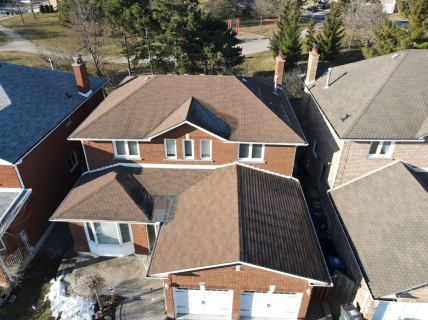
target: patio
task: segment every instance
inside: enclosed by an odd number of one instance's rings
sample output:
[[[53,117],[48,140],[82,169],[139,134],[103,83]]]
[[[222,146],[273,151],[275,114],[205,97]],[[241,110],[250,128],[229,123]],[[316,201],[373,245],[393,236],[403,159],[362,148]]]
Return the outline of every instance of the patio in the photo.
[[[104,279],[104,285],[101,294],[106,295],[112,294],[126,298],[137,299],[164,300],[163,285],[163,281],[158,279],[153,279],[145,278],[147,268],[149,261],[149,256],[141,255],[132,255],[124,257],[100,257],[94,254],[81,254],[77,259],[74,267],[69,279],[72,290],[79,295],[79,279],[86,278],[89,276],[97,276]]]

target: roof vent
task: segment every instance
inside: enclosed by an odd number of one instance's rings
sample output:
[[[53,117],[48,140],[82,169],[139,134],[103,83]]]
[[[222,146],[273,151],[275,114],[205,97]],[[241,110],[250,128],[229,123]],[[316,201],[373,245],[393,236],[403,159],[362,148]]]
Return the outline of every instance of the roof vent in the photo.
[[[206,74],[200,74],[200,76],[204,76]]]
[[[329,84],[331,75],[332,68],[328,68],[328,74],[327,78],[326,85],[324,88],[324,89],[328,89],[329,88]]]
[[[167,75],[172,75],[172,73],[167,73]]]
[[[242,80],[243,82],[247,82],[247,81],[244,77]]]
[[[186,73],[183,75],[187,76],[190,75]]]
[[[144,81],[146,81],[150,79],[150,77],[146,77],[145,79],[144,77]]]
[[[400,54],[396,53],[392,55],[391,58],[392,59],[394,59],[398,57],[399,55]]]

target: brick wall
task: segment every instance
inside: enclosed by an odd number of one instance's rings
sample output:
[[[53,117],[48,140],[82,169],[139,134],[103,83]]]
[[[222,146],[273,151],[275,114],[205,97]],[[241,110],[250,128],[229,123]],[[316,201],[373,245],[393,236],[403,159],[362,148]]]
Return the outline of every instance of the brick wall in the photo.
[[[340,164],[335,184],[335,187],[382,167],[392,162],[396,159],[402,160],[414,166],[421,168],[428,168],[428,141],[420,143],[410,143],[396,142],[392,155],[392,159],[368,159],[367,156],[370,146],[370,142],[366,142],[346,141],[344,147],[340,160]]]
[[[199,282],[205,282],[205,289],[225,289],[234,290],[233,297],[233,302],[232,319],[239,319],[239,314],[240,294],[241,290],[246,290],[269,291],[271,285],[276,285],[275,291],[282,292],[302,292],[303,296],[298,319],[303,319],[305,318],[310,298],[306,293],[306,289],[312,289],[307,280],[300,279],[248,266],[241,265],[240,271],[236,271],[236,266],[230,266],[197,271],[187,272],[171,275],[163,282],[169,284],[170,288],[165,290],[167,313],[169,317],[174,317],[174,311],[172,287],[193,288],[199,288]]]
[[[26,189],[27,188],[32,188],[32,194],[18,214],[8,232],[16,235],[21,229],[25,229],[29,240],[29,245],[35,246],[42,236],[50,224],[49,219],[74,185],[82,173],[79,165],[71,174],[67,162],[68,157],[76,150],[78,160],[84,163],[84,156],[82,147],[80,141],[68,141],[67,138],[77,127],[95,108],[103,99],[103,94],[100,89],[85,103],[70,116],[72,124],[67,127],[64,122],[59,126],[27,155],[23,158],[22,163],[17,166]],[[13,252],[16,248],[12,245],[11,247],[7,247],[8,251]]]
[[[14,167],[10,165],[0,165],[0,188],[21,188],[21,184],[20,183]]]
[[[150,142],[139,142],[141,160],[132,160],[114,159],[113,145],[111,141],[99,142],[101,141],[84,141],[86,153],[90,169],[94,169],[114,164],[127,162],[157,164],[171,164],[212,165],[218,165],[231,163],[237,160],[238,152],[238,144],[232,143],[225,143],[209,134],[195,128],[186,124],[181,126],[155,138]],[[264,158],[265,164],[255,164],[251,163],[250,165],[285,175],[290,175],[293,164],[295,146],[265,146],[265,151]],[[164,139],[176,139],[177,153],[177,158],[182,158],[182,140],[186,138],[187,133],[189,139],[194,139],[194,148],[195,160],[165,160]],[[200,156],[200,140],[212,140],[212,161],[197,161]]]
[[[148,245],[148,241],[146,229],[146,225],[144,224],[131,224],[131,228],[134,245],[136,254],[143,254],[148,255],[149,253]]]
[[[69,222],[69,225],[70,229],[74,242],[75,247],[78,252],[90,252],[90,250],[87,239],[83,224],[82,222]]]

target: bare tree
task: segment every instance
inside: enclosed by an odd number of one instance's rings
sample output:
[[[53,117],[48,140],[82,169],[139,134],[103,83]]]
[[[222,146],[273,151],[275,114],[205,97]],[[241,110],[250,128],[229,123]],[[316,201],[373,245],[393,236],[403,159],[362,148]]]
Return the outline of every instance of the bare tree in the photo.
[[[299,77],[301,75],[306,73],[306,65],[297,65],[294,69],[287,71],[284,73],[283,82],[283,88],[290,100],[296,99],[301,97],[302,93],[303,85]]]
[[[276,9],[274,1],[270,0],[255,0],[253,4],[251,6],[252,13],[256,16],[260,18],[260,30],[262,30],[262,27],[263,19],[275,13],[275,9]]]
[[[102,309],[102,305],[100,297],[102,291],[105,285],[105,279],[98,275],[87,275],[79,278],[76,282],[76,287],[73,287],[73,290],[81,296],[85,298],[90,299],[96,298],[99,305],[101,311]]]
[[[107,52],[105,48],[107,24],[103,12],[97,5],[95,0],[70,0],[71,10],[69,14],[71,23],[75,32],[75,38],[81,49],[84,49],[89,55],[95,67],[96,76],[103,77],[103,68]]]
[[[382,8],[381,2],[368,2],[365,0],[348,0],[344,5],[344,22],[345,28],[350,31],[348,46],[351,47],[356,37],[360,38],[364,38],[371,35],[371,30],[377,23],[381,22],[384,15]]]
[[[227,0],[207,0],[202,3],[203,10],[210,12],[212,16],[216,18],[225,20],[226,19],[231,18],[234,5],[231,1]]]
[[[34,19],[36,19],[35,12],[34,14],[34,9],[33,0],[30,0],[30,5],[31,11],[33,15]]]
[[[22,5],[20,1],[21,0],[12,0],[9,2],[13,3],[13,4],[17,10],[18,14],[19,13],[21,17],[22,24],[25,24],[24,18],[23,17],[21,7],[22,9]]]

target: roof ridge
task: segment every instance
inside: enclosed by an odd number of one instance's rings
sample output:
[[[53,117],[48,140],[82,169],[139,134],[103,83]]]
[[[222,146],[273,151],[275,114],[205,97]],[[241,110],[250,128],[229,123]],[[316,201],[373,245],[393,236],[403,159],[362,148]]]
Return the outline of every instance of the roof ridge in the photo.
[[[384,80],[379,87],[379,88],[369,99],[366,103],[366,105],[361,109],[361,113],[357,116],[358,120],[356,120],[353,126],[347,130],[343,134],[345,138],[349,138],[348,136],[350,133],[355,127],[359,122],[364,115],[377,97],[383,90],[388,82],[398,69],[405,60],[406,59],[408,54],[410,54],[408,50],[406,53],[405,51],[405,55],[403,58],[397,65],[388,75]]]
[[[113,110],[115,109],[121,104],[130,98],[138,91],[155,80],[159,78],[159,76],[158,75],[154,75],[152,81],[145,82],[131,93],[131,94],[127,95],[109,109],[99,116],[97,117],[91,122],[82,129],[78,130],[80,126],[72,133],[72,137],[84,131],[94,124],[96,122],[108,114]],[[142,76],[134,76],[138,78],[141,77],[142,79]],[[115,90],[118,88],[116,86]]]
[[[159,122],[158,123],[151,131],[144,136],[144,138],[147,138],[151,136],[155,130],[157,128],[163,123],[173,114],[180,108],[188,101],[191,100],[188,107],[190,108],[191,102],[193,100],[197,100],[192,96],[186,100],[182,103],[176,108],[169,113],[166,117]]]

